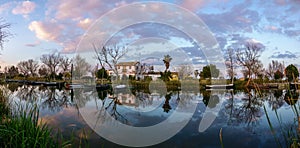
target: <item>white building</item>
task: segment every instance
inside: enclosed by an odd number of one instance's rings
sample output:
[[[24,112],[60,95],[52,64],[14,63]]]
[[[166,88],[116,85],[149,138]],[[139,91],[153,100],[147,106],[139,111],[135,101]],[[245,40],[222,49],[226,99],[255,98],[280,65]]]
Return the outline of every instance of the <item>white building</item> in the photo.
[[[135,76],[137,72],[137,67],[138,69],[139,62],[121,62],[115,65],[118,72],[119,78],[121,78],[122,79],[125,75],[128,79],[129,76]]]

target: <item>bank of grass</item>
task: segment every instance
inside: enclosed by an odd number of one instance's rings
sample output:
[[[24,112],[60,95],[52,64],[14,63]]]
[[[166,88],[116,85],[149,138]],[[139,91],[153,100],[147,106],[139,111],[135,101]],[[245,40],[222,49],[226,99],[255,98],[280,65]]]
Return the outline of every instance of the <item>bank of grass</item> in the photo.
[[[71,142],[64,140],[62,136],[57,135],[53,135],[52,131],[53,130],[43,123],[38,123],[39,116],[39,112],[37,106],[21,105],[17,105],[17,109],[13,110],[8,114],[6,118],[1,121],[0,128],[0,147],[21,147],[28,148],[26,147],[37,148],[41,148],[45,147],[50,148],[62,147],[66,147],[70,146]]]
[[[3,90],[4,89],[0,89],[0,148],[8,148],[12,147],[21,148],[28,148],[26,147],[35,148],[41,148],[48,147],[46,148],[67,147],[71,147],[71,140],[64,140],[61,134],[53,134],[53,130],[44,123],[38,123],[39,117],[39,111],[37,106],[24,105],[18,104],[20,105],[13,106],[9,104],[8,99]]]

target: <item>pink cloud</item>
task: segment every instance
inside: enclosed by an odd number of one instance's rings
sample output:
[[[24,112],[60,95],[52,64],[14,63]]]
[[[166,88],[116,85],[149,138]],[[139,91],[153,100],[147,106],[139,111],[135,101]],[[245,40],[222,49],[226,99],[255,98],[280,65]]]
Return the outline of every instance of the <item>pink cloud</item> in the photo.
[[[35,47],[39,45],[40,45],[41,42],[37,40],[38,41],[36,41],[33,43],[28,43],[24,45],[30,47]]]
[[[275,3],[279,5],[285,5],[286,4],[286,0],[274,0]]]
[[[71,0],[73,1],[67,0],[54,0],[50,2],[50,7],[49,12],[53,12],[55,16],[56,19],[60,20],[69,19],[74,20],[78,20],[82,19],[84,15],[89,15],[92,13],[96,13],[103,10],[103,5],[101,0],[87,0],[89,1],[83,0]]]
[[[89,18],[85,18],[85,19],[78,21],[80,22],[76,25],[79,27],[85,30],[88,29],[88,28],[93,22],[94,21]]]
[[[42,39],[40,40],[51,41],[58,41],[58,39],[60,36],[63,29],[63,27],[62,26],[57,24],[54,22],[46,22],[35,21],[31,22],[28,28],[32,31],[35,32],[37,38]]]
[[[0,5],[0,14],[2,14],[4,12],[8,11],[10,8],[11,10],[12,2],[6,2],[8,3],[3,3],[5,4]]]
[[[208,0],[183,0],[181,5],[183,5],[181,6],[192,11],[196,11],[197,9],[201,8],[210,1]]]
[[[267,26],[265,27],[267,30],[276,31],[279,29],[278,27],[270,25],[271,26]]]
[[[12,11],[13,14],[20,14],[24,16],[26,16],[35,10],[36,6],[37,5],[33,2],[29,1],[24,1],[17,4],[17,5]]]

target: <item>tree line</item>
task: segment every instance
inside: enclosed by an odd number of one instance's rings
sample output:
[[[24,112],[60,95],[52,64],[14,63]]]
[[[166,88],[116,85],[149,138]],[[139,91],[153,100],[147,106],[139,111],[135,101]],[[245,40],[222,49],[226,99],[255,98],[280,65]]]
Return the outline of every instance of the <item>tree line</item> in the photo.
[[[61,54],[57,53],[52,53],[50,54],[45,54],[40,57],[39,62],[38,60],[30,59],[18,62],[15,66],[9,66],[4,68],[4,73],[6,76],[6,78],[25,77],[23,78],[34,77],[39,77],[46,78],[50,80],[53,80],[67,78],[71,78],[71,72],[75,78],[79,78],[89,72],[93,73],[92,71],[91,64],[87,63],[85,59],[78,55],[73,58],[70,58],[66,56],[62,56]],[[71,67],[73,67],[73,72],[71,71],[72,69]]]
[[[243,47],[234,49],[235,48],[228,48],[225,52],[225,62],[227,74],[231,81],[232,84],[236,78],[237,74],[237,70],[240,66],[244,79],[247,80],[246,85],[249,85],[252,80],[257,79],[265,81],[273,80],[277,81],[281,80],[285,77],[290,82],[298,80],[299,75],[299,71],[295,65],[291,64],[285,67],[284,62],[280,62],[276,60],[271,61],[265,69],[263,65],[260,59],[259,59],[261,54],[265,47],[261,43],[247,42]],[[196,77],[200,75],[200,78],[217,78],[220,72],[215,65],[208,65],[202,68],[204,69],[200,72],[196,69],[194,73]]]

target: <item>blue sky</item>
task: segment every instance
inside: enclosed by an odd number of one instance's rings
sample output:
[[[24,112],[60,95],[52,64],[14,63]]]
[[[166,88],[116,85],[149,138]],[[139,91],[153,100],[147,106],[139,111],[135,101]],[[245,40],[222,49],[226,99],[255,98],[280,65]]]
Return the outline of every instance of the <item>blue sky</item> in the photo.
[[[138,1],[130,0],[117,1],[115,0],[47,0],[25,1],[18,1],[2,0],[0,3],[0,16],[7,22],[11,24],[10,31],[12,35],[5,44],[4,48],[1,52],[0,62],[2,69],[7,65],[17,64],[20,60],[34,59],[38,60],[41,55],[44,54],[57,51],[63,54],[69,54],[74,52],[81,38],[88,29],[97,19],[113,9],[130,4]],[[222,50],[230,46],[237,48],[241,46],[245,41],[249,40],[261,43],[266,47],[260,56],[265,68],[271,60],[285,61],[285,65],[292,63],[299,64],[300,49],[300,1],[292,0],[277,0],[263,1],[259,0],[253,1],[247,0],[243,1],[219,0],[175,0],[171,1],[161,1],[172,3],[184,8],[196,14],[205,23],[217,40]],[[162,36],[161,31],[151,31],[148,25],[141,26],[135,25],[120,33],[120,37],[127,38],[126,42],[135,41],[144,37],[164,37],[171,41],[181,43],[180,47],[185,48],[190,48],[189,39],[171,29],[165,29],[170,31]],[[123,17],[130,17],[132,12],[128,11]],[[134,40],[127,40],[128,36],[133,36]],[[159,10],[163,13],[168,13],[161,10]],[[171,14],[177,12],[167,12]]]

